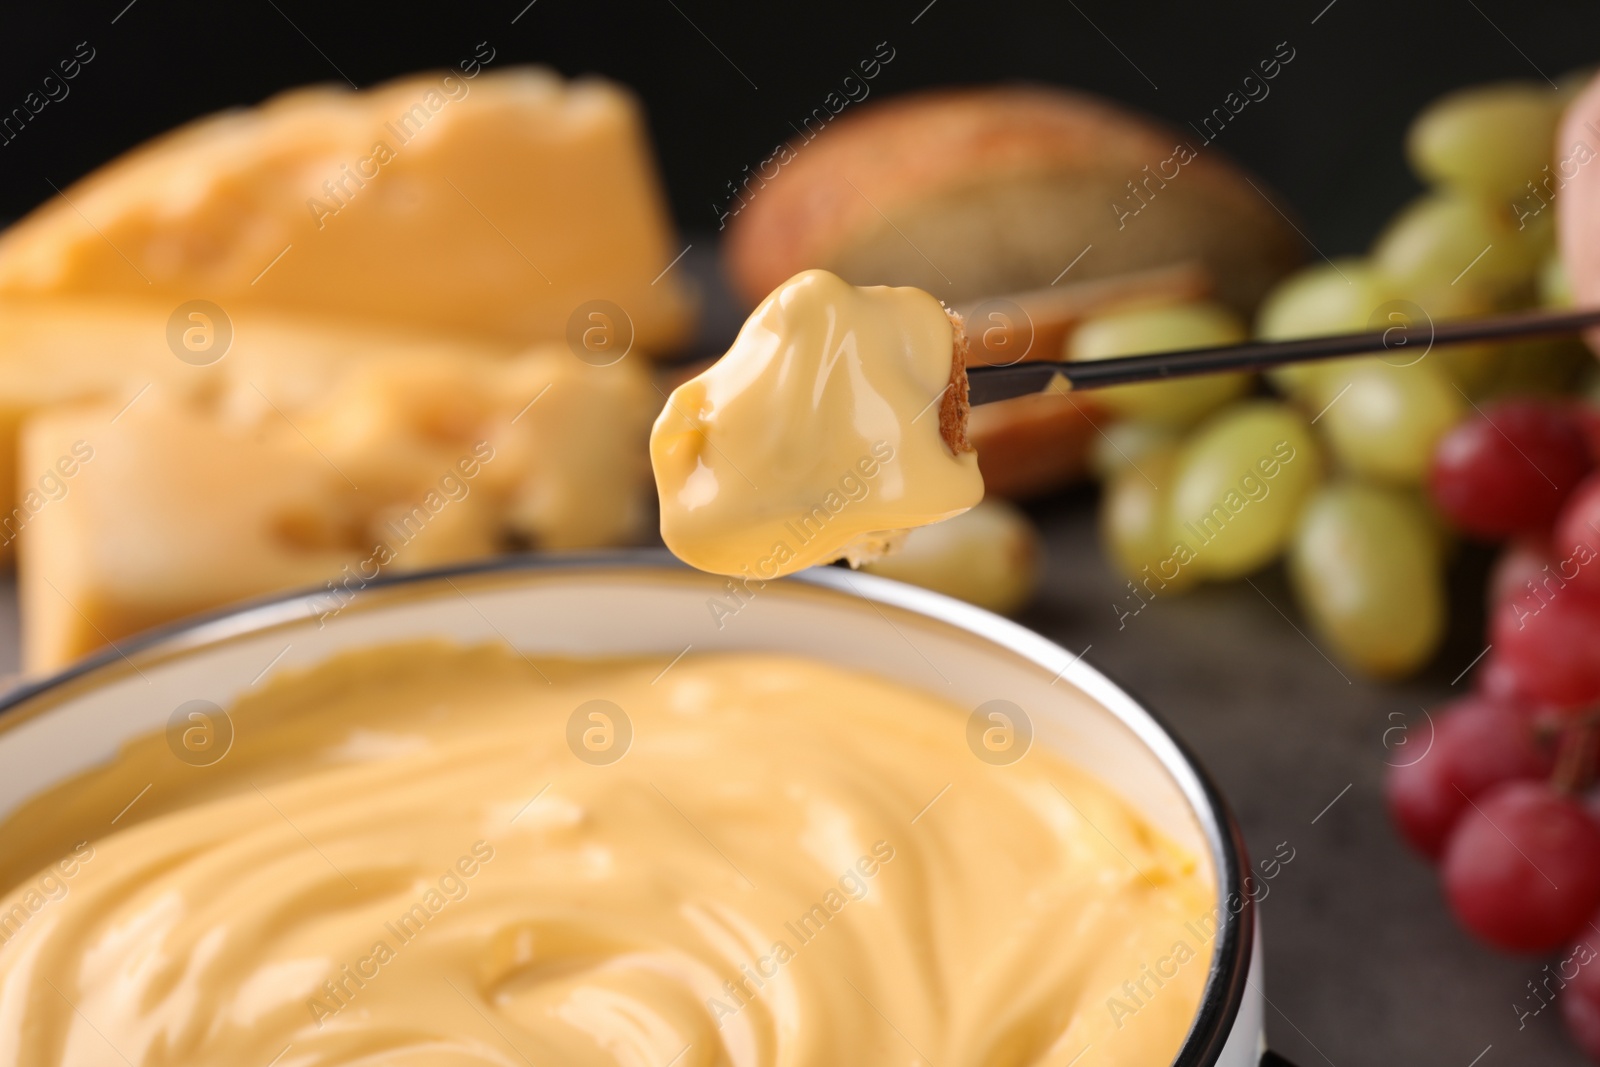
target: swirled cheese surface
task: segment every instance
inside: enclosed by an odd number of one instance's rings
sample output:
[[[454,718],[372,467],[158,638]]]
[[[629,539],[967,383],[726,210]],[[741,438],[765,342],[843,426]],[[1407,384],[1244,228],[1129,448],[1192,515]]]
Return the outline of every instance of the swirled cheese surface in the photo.
[[[268,684],[222,714],[197,711],[11,813],[0,834],[0,1064],[28,1067],[334,1067],[652,1067],[1148,1065],[1169,1063],[1186,1035],[1208,973],[1213,892],[1200,866],[1111,792],[1039,743],[1009,764],[987,731],[970,731],[968,711],[916,689],[792,656],[739,653],[656,661],[533,661],[504,650],[424,644],[358,652]]]

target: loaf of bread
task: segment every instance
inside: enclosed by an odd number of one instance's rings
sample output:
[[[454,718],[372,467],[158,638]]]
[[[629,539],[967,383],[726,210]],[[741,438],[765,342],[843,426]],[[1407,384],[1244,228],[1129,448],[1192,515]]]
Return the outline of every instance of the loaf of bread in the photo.
[[[733,207],[725,244],[729,273],[740,294],[752,303],[799,269],[829,268],[855,284],[917,285],[954,304],[1053,284],[1071,264],[1071,280],[1099,278],[1184,261],[1201,262],[1217,281],[1218,296],[1248,314],[1272,282],[1304,258],[1303,242],[1267,198],[1271,194],[1210,145],[1090,95],[1057,89],[1021,86],[928,91],[850,110],[811,142],[791,142],[788,160],[772,179],[749,179]]]

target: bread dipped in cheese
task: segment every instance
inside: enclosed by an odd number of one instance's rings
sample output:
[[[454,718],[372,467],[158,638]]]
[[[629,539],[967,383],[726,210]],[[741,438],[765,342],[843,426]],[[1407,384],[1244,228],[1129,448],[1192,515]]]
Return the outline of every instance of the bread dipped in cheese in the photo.
[[[920,288],[855,287],[830,272],[813,269],[794,276],[763,300],[720,361],[673,391],[652,430],[651,457],[661,504],[661,533],[670,550],[699,569],[765,580],[840,558],[858,563],[881,554],[901,530],[946,519],[975,505],[984,495],[976,454],[966,442],[965,334],[961,321]]]

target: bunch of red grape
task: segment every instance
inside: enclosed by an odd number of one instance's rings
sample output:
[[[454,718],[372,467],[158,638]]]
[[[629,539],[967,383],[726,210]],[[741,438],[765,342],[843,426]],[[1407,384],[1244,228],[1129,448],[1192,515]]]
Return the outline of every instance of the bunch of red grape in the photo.
[[[1496,404],[1448,432],[1437,445],[1430,476],[1433,500],[1447,519],[1470,537],[1508,543],[1490,583],[1489,650],[1475,676],[1477,691],[1435,714],[1431,749],[1414,763],[1393,767],[1388,780],[1389,810],[1408,842],[1440,866],[1446,898],[1458,921],[1478,939],[1508,952],[1548,953],[1580,939],[1600,947],[1600,800],[1593,788],[1600,771],[1600,471],[1600,412],[1565,400],[1517,400]],[[1600,958],[1581,968],[1559,997],[1569,1030],[1589,1055],[1600,1061]]]

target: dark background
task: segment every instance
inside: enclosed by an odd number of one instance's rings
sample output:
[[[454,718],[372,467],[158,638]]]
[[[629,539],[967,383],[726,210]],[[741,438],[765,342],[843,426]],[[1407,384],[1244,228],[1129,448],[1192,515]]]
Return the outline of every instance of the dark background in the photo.
[[[1405,167],[1400,139],[1412,113],[1454,86],[1501,78],[1554,78],[1600,60],[1600,0],[1236,0],[1059,0],[1051,5],[953,0],[794,4],[714,3],[710,0],[545,0],[380,9],[294,0],[231,0],[225,8],[160,0],[116,1],[0,15],[0,115],[10,111],[85,40],[97,52],[62,102],[49,104],[0,155],[0,219],[18,216],[110,157],[187,119],[310,82],[349,80],[360,87],[423,68],[453,66],[487,40],[497,68],[536,60],[568,74],[603,73],[631,85],[643,96],[680,225],[695,232],[713,231],[727,183],[757,162],[884,40],[896,56],[871,85],[874,99],[930,85],[1033,78],[1091,89],[1184,125],[1205,115],[1285,40],[1296,58],[1222,133],[1217,144],[1263,174],[1298,211],[1308,235],[1325,253],[1358,252],[1418,186]],[[1125,628],[1116,622],[1125,590],[1096,551],[1092,498],[1083,489],[1035,508],[1050,550],[1045,591],[1023,621],[1129,684],[1170,720],[1221,784],[1257,857],[1286,841],[1298,854],[1264,904],[1269,1038],[1302,1065],[1430,1064],[1460,1067],[1584,1062],[1562,1034],[1554,1007],[1521,1025],[1516,1014],[1545,961],[1501,957],[1472,942],[1447,916],[1433,872],[1399,845],[1383,812],[1382,787],[1395,722],[1419,725],[1420,710],[1462,693],[1464,668],[1480,653],[1482,566],[1459,566],[1452,640],[1426,675],[1398,686],[1346,677],[1297,629],[1280,571],[1156,604]],[[15,649],[9,597],[0,595],[0,653]],[[688,268],[703,271],[712,240],[698,237]]]
[[[896,56],[871,85],[874,98],[932,85],[1032,78],[1091,89],[1182,125],[1207,113],[1283,40],[1297,53],[1264,100],[1247,106],[1217,142],[1261,173],[1297,206],[1310,237],[1328,254],[1361,251],[1389,213],[1417,189],[1401,157],[1401,135],[1412,112],[1450,87],[1493,78],[1551,78],[1600,60],[1600,3],[1590,0],[1293,0],[1058,0],[1052,3],[940,0],[831,0],[806,4],[713,0],[550,0],[414,5],[242,0],[213,4],[114,0],[86,4],[10,5],[0,27],[0,113],[8,113],[84,40],[97,52],[61,102],[48,104],[16,140],[0,148],[0,218],[15,218],[108,158],[187,119],[225,107],[255,103],[288,86],[346,79],[362,87],[418,69],[452,66],[486,40],[496,52],[495,67],[531,60],[570,74],[602,73],[633,86],[645,100],[677,217],[686,230],[713,229],[729,182],[753,166],[884,40]]]

